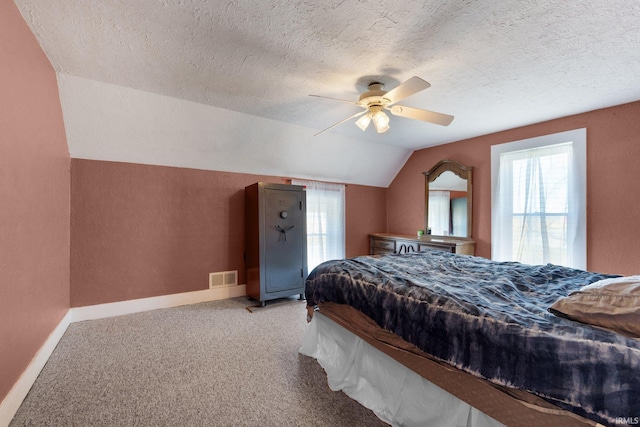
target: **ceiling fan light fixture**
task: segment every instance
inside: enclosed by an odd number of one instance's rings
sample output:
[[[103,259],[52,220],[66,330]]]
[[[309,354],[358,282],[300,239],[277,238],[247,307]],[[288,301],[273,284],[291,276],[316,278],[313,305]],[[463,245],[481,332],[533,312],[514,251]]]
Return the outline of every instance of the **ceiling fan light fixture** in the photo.
[[[371,121],[371,113],[364,114],[361,118],[356,121],[356,125],[363,131],[365,131],[369,125]]]
[[[389,130],[389,116],[381,110],[389,110],[393,115],[444,126],[448,126],[454,118],[453,116],[417,108],[403,106],[395,104],[404,99],[430,87],[429,83],[419,77],[415,76],[388,91],[384,90],[383,84],[376,82],[369,84],[368,89],[360,95],[357,102],[317,95],[310,96],[330,99],[356,105],[365,109],[315,134],[314,136],[327,131],[352,119],[357,119],[356,124],[362,131],[366,130],[372,120],[377,133],[383,133]]]
[[[383,111],[379,111],[374,114],[372,118],[375,128],[378,133],[383,133],[389,130],[389,118]]]

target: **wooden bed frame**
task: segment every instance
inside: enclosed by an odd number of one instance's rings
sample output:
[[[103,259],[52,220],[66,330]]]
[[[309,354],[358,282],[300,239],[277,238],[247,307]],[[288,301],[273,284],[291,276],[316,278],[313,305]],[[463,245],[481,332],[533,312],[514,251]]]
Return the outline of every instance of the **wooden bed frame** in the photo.
[[[573,426],[571,427],[601,426],[601,424],[557,407],[534,395],[525,391],[500,386],[472,375],[446,363],[437,360],[396,335],[381,328],[371,319],[351,306],[332,303],[320,303],[319,312],[337,324],[355,334],[380,351],[386,354],[424,378],[501,423],[509,427],[552,426]],[[307,307],[310,319],[313,314],[313,307]]]

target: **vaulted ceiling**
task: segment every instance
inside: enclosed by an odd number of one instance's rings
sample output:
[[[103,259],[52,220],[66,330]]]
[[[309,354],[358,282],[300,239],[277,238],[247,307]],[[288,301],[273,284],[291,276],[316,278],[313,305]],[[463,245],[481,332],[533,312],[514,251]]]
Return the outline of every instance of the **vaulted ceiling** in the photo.
[[[70,153],[73,157],[244,172],[382,186],[387,186],[414,150],[640,99],[640,2],[632,0],[579,0],[567,2],[548,0],[376,0],[267,0],[263,1],[233,0],[91,0],[14,0],[57,72]],[[455,115],[455,120],[447,127],[391,116],[390,131],[378,135],[372,127],[363,132],[350,121],[314,137],[317,132],[361,110],[352,104],[307,96],[313,94],[355,101],[371,82],[381,82],[389,90],[414,75],[429,81],[432,87],[403,100],[404,105]]]

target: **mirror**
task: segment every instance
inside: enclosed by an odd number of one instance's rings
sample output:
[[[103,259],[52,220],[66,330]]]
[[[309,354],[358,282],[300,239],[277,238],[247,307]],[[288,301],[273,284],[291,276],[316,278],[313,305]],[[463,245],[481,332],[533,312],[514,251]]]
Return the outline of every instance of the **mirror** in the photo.
[[[427,172],[423,173],[425,177],[425,233],[440,236],[450,236],[470,238],[472,233],[472,167],[468,167],[452,160],[442,160]]]

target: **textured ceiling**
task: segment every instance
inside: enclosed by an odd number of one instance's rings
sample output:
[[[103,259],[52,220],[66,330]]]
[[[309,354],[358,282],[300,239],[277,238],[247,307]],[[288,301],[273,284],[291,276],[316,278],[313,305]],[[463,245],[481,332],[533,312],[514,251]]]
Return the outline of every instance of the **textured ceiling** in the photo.
[[[332,129],[329,133],[413,150],[640,99],[640,2],[633,0],[590,0],[561,2],[553,0],[460,0],[444,2],[440,0],[267,0],[263,1],[145,0],[130,1],[18,0],[15,1],[58,73],[182,99],[308,128],[309,136],[361,110],[355,105],[307,96],[311,93],[355,101],[371,80],[386,83],[386,90],[415,75],[429,81],[432,87],[404,100],[402,104],[455,115],[452,125],[445,127],[391,116],[390,131],[377,135],[371,127],[365,133],[349,122]]]

